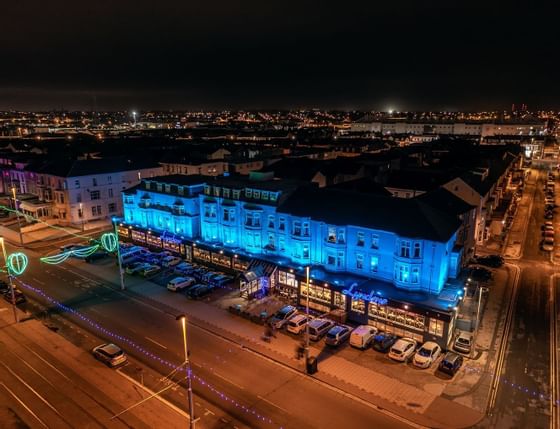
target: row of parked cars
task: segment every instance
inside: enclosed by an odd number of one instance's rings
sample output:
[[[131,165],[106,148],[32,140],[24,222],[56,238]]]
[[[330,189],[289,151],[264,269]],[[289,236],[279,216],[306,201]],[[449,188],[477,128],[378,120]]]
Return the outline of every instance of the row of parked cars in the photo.
[[[544,187],[545,199],[544,213],[545,223],[541,226],[542,234],[541,249],[545,251],[554,251],[554,229],[552,221],[554,218],[554,211],[556,207],[555,196],[555,177],[554,173],[550,172],[548,173],[547,182]]]
[[[274,329],[281,329],[285,327],[287,332],[298,335],[309,329],[309,337],[311,341],[318,341],[324,337],[325,345],[336,347],[348,341],[350,346],[364,350],[370,347],[379,352],[388,354],[389,358],[401,362],[407,362],[411,360],[414,365],[422,369],[430,368],[443,352],[441,348],[437,343],[429,341],[420,346],[416,340],[409,338],[400,338],[393,334],[380,331],[375,327],[367,325],[361,325],[355,328],[335,322],[327,318],[314,318],[301,313],[294,306],[288,305],[279,310],[267,321]],[[439,370],[453,376],[463,364],[463,357],[457,353],[447,352],[438,365]],[[454,344],[454,349],[462,353],[469,353],[472,345],[472,335],[464,333],[459,335]]]

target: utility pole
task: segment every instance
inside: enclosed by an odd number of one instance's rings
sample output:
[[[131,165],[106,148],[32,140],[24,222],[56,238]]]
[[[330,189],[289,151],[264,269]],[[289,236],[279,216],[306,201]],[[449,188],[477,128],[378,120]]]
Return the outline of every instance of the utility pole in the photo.
[[[195,425],[197,420],[194,415],[194,406],[193,401],[192,382],[191,369],[189,357],[188,352],[187,337],[186,330],[186,315],[182,314],[176,317],[176,320],[180,320],[182,325],[183,338],[184,348],[184,358],[185,356],[184,364],[187,374],[187,387],[189,414],[189,429],[195,429]]]
[[[23,237],[22,233],[21,226],[19,211],[17,206],[16,191],[16,187],[12,185],[12,190],[14,202],[14,208],[16,212],[16,216],[17,218],[19,235],[20,245],[23,246]]]
[[[120,249],[120,245],[118,232],[118,228],[116,219],[113,219],[114,227],[114,231],[116,236],[117,242],[117,255],[119,271],[120,282],[121,290],[125,290],[124,277],[121,254]]]
[[[309,361],[309,304],[309,293],[310,273],[310,269],[309,264],[306,268],[306,317],[307,321],[305,329],[305,362],[306,368]]]
[[[15,293],[11,274],[10,269],[8,265],[8,261],[7,254],[5,246],[4,237],[0,237],[0,244],[2,248],[2,251],[5,263],[5,267],[7,272],[10,290],[11,296],[11,301],[15,322],[15,323],[19,323],[16,306]]]

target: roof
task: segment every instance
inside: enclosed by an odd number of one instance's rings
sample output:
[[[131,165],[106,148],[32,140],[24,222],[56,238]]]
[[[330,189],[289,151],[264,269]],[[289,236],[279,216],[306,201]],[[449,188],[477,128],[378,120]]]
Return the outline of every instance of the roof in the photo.
[[[335,225],[350,225],[392,232],[404,237],[424,239],[441,242],[447,242],[459,228],[460,222],[457,217],[435,209],[418,199],[406,199],[359,193],[327,188],[311,189],[301,188],[288,197],[278,208],[279,212],[312,219]]]
[[[391,172],[385,185],[387,188],[410,189],[425,191],[429,191],[439,187],[453,178],[454,176],[451,172],[445,171],[438,171],[428,168],[420,170],[399,170]]]
[[[26,169],[41,174],[46,174],[61,177],[75,177],[135,170],[139,170],[149,168],[160,168],[159,164],[153,161],[133,160],[122,157],[116,158],[91,159],[85,160],[68,160],[60,159],[46,162],[41,165],[34,165]]]
[[[415,198],[442,212],[458,216],[463,214],[473,209],[474,206],[472,206],[446,189],[444,188],[439,188],[435,190],[421,195]]]
[[[386,190],[383,186],[378,183],[372,178],[368,177],[363,177],[365,178],[361,178],[349,181],[342,182],[334,185],[329,186],[329,188],[334,189],[344,190],[357,192],[371,194],[375,194],[387,196],[392,196],[392,193]]]

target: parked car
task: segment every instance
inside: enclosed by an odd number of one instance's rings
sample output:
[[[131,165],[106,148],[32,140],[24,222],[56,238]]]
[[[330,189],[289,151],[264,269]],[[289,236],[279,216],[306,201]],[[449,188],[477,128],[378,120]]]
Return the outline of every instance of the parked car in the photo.
[[[361,349],[365,349],[370,346],[377,332],[377,328],[369,325],[360,325],[351,332],[349,344],[352,346]]]
[[[230,276],[226,275],[221,275],[216,277],[211,280],[211,284],[215,285],[219,287],[223,287],[228,284],[232,282],[233,282],[234,278]]]
[[[291,317],[286,325],[287,327],[287,331],[297,335],[304,331],[306,327],[308,320],[307,315],[303,314],[296,314]]]
[[[309,336],[310,340],[314,341],[318,341],[320,339],[334,326],[334,322],[332,320],[324,319],[314,319],[309,322]]]
[[[487,266],[495,268],[501,267],[504,263],[504,260],[502,256],[498,255],[489,255],[485,256],[482,256],[475,259],[476,263],[478,264]]]
[[[297,311],[296,307],[288,305],[279,310],[273,315],[269,321],[270,325],[276,329],[281,329],[288,321]]]
[[[554,231],[554,227],[552,223],[553,222],[546,222],[541,226],[541,230],[544,231]]]
[[[60,247],[60,251],[63,252],[67,252],[69,251],[81,249],[86,247],[84,244],[80,243],[70,243]]]
[[[127,361],[127,357],[122,349],[114,344],[110,343],[105,344],[93,348],[92,352],[95,358],[101,361],[107,365],[111,367],[115,367],[124,363]]]
[[[181,271],[188,273],[192,271],[193,270],[193,266],[189,263],[184,261],[182,262],[181,262],[175,266],[175,269]]]
[[[462,356],[452,352],[447,352],[438,366],[438,370],[449,375],[454,376],[457,371],[459,370],[462,365],[463,361],[463,357]]]
[[[136,261],[126,266],[125,271],[127,274],[132,275],[137,274],[144,270],[146,268],[151,266],[151,265],[145,262],[140,261]]]
[[[415,353],[413,360],[413,364],[418,367],[423,368],[429,368],[437,359],[441,353],[441,348],[438,344],[434,342],[429,341],[424,343],[420,349]]]
[[[167,287],[168,290],[176,292],[177,291],[183,290],[195,284],[196,280],[192,277],[176,277],[168,282]]]
[[[387,353],[390,349],[395,343],[399,338],[395,335],[384,332],[381,332],[375,336],[373,340],[372,348],[379,352]]]
[[[554,239],[548,237],[544,239],[541,244],[541,249],[545,251],[554,251]]]
[[[172,267],[177,265],[182,262],[181,258],[173,256],[167,256],[163,258],[161,262],[162,266],[167,267]]]
[[[351,332],[351,328],[347,326],[343,325],[335,325],[328,331],[325,337],[325,343],[330,346],[338,346],[349,339]]]
[[[471,353],[473,339],[473,335],[469,332],[461,331],[456,338],[453,345],[453,349],[460,352],[467,354]]]
[[[18,305],[22,303],[26,302],[26,298],[22,291],[14,287],[14,290],[15,304]],[[4,294],[3,296],[6,301],[10,303],[12,303],[12,298],[11,291],[8,289]]]
[[[548,220],[553,219],[554,215],[552,211],[548,210],[550,211],[546,211],[544,215],[544,218]]]
[[[554,230],[548,230],[548,229],[543,231],[543,236],[544,236],[546,240],[546,238],[550,238],[554,239],[555,233],[554,235]]]
[[[476,281],[482,281],[480,282],[489,281],[492,277],[492,272],[489,270],[485,268],[481,267],[473,267],[475,268],[471,268],[469,274],[469,278],[470,278]]]
[[[103,251],[97,251],[92,254],[86,257],[85,260],[86,262],[90,263],[104,258],[108,256],[109,255],[107,252]]]
[[[0,280],[0,293],[4,293],[10,289],[9,283],[3,280]]]
[[[147,265],[140,271],[141,275],[145,277],[149,277],[156,274],[161,271],[161,267],[157,265]]]
[[[392,359],[397,361],[404,362],[408,361],[413,355],[415,351],[417,344],[416,340],[408,338],[402,338],[398,339],[390,349],[388,356]]]
[[[192,287],[188,289],[187,294],[188,298],[195,299],[200,298],[209,294],[212,292],[213,288],[212,286],[203,284],[199,284]]]

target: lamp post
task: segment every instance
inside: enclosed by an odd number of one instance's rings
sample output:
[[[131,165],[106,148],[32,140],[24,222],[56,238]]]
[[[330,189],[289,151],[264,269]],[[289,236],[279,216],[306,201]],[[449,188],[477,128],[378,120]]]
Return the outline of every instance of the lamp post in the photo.
[[[121,254],[120,249],[120,245],[118,232],[118,228],[116,219],[113,219],[114,227],[114,231],[116,236],[117,248],[117,257],[119,270],[119,274],[121,290],[125,290],[124,277]]]
[[[2,250],[3,255],[8,278],[11,296],[11,301],[15,322],[15,324],[19,322],[16,308],[15,293],[12,278],[11,272],[9,267],[7,254],[5,246],[4,237],[0,237],[0,243]]]
[[[84,231],[84,227],[83,210],[83,205],[80,201],[79,206],[79,215],[81,222],[81,230],[82,232]]]
[[[19,237],[20,241],[20,245],[23,246],[23,235],[22,235],[20,219],[19,212],[17,205],[16,192],[16,187],[14,186],[13,185],[11,189],[12,191],[14,203],[14,210],[16,211],[16,215],[18,224]]]
[[[477,309],[476,324],[476,334],[478,333],[479,325],[480,310],[481,304],[481,300],[482,292],[484,292],[488,291],[488,288],[479,286],[479,293]]]
[[[176,320],[180,320],[182,325],[183,338],[184,350],[184,365],[186,369],[187,375],[187,387],[189,414],[189,429],[195,429],[195,424],[197,420],[194,416],[194,407],[193,402],[192,383],[190,362],[188,354],[188,350],[186,328],[186,320],[187,318],[185,314],[181,314],[176,317]]]
[[[309,360],[309,294],[310,272],[310,268],[308,265],[306,268],[306,317],[307,321],[305,329],[305,363],[306,367]]]

